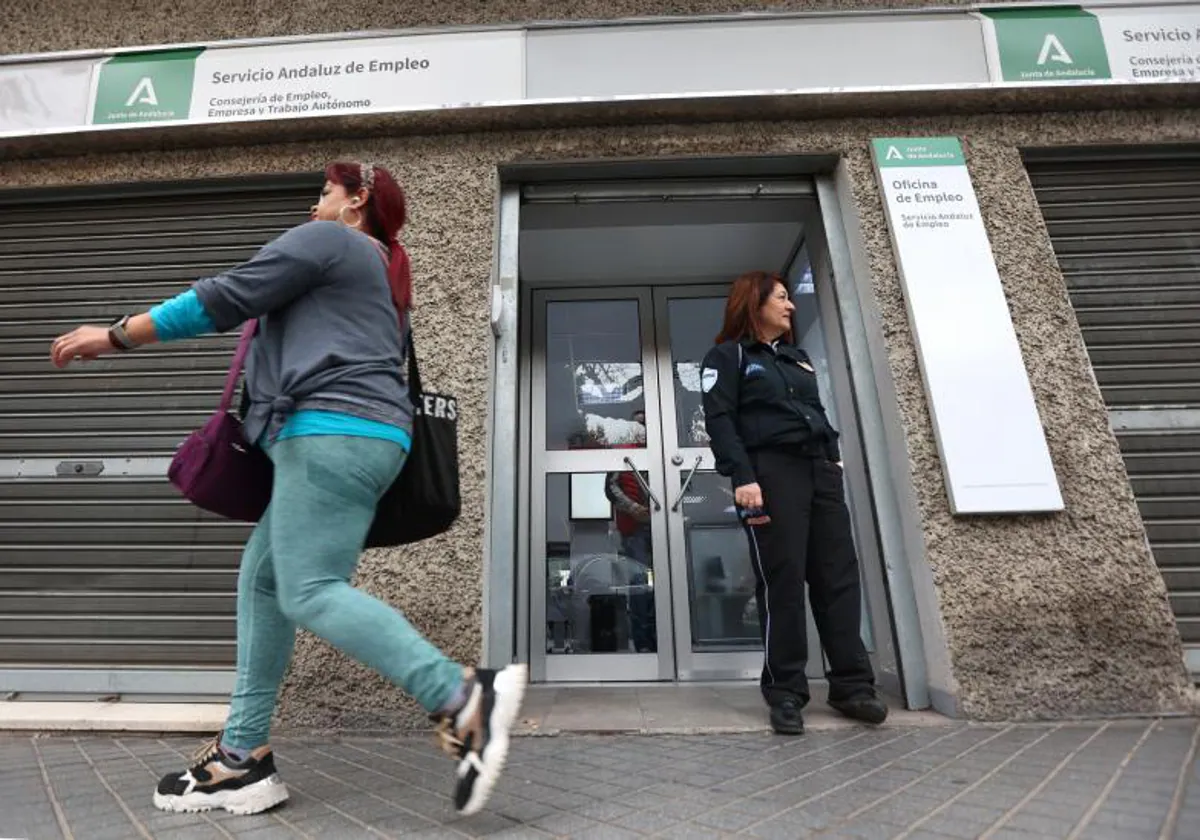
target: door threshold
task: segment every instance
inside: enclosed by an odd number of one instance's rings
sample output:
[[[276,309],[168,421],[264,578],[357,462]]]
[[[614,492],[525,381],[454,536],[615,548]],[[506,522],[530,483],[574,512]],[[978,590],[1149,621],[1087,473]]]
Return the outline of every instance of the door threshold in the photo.
[[[537,684],[529,687],[517,733],[522,735],[609,734],[679,735],[707,735],[770,732],[768,713],[756,681],[701,683],[601,683]],[[812,700],[804,712],[807,730],[814,731],[843,729],[863,726],[834,712],[826,703],[827,683],[814,680],[810,685]],[[922,727],[955,725],[955,721],[934,711],[908,711],[899,697],[884,695],[891,711],[885,727]]]
[[[125,732],[214,733],[224,726],[229,705],[222,703],[89,702],[83,701],[12,701],[0,703],[0,731],[51,732]]]

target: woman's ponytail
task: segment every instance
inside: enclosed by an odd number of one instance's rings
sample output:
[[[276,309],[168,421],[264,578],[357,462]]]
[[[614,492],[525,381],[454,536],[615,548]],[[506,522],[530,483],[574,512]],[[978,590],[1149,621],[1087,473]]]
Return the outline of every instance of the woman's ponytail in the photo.
[[[366,188],[367,193],[362,230],[386,246],[389,254],[388,279],[392,299],[402,325],[412,305],[412,287],[411,264],[406,250],[399,240],[400,232],[407,220],[406,203],[403,191],[389,171],[381,166],[369,163],[349,162],[337,162],[327,165],[325,174],[328,181],[341,185],[350,194]]]
[[[411,264],[406,248],[394,237],[389,244],[389,256],[388,279],[392,295],[392,299],[403,322],[405,314],[412,308],[412,285]]]

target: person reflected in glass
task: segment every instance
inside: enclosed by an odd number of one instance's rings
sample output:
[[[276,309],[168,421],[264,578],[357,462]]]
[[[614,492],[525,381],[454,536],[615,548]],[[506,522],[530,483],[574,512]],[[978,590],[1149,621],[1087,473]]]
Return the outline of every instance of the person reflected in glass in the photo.
[[[632,641],[638,653],[652,653],[657,651],[656,624],[652,578],[652,544],[649,499],[637,475],[631,470],[609,472],[606,477],[605,493],[613,508],[613,521],[619,535],[622,558],[632,561],[637,565],[629,578],[628,606]],[[638,409],[631,417],[635,424],[634,440],[615,448],[641,448],[645,446],[646,434],[645,410]]]
[[[802,710],[811,699],[807,677],[808,645],[804,595],[807,581],[814,619],[828,661],[829,705],[847,717],[873,724],[883,723],[889,710],[876,693],[874,673],[861,636],[861,586],[848,509],[844,497],[842,465],[837,436],[820,401],[816,372],[808,355],[793,343],[792,322],[794,307],[782,276],[754,270],[735,279],[727,299],[722,329],[701,364],[701,387],[707,428],[718,472],[732,479],[735,503],[749,542],[765,658],[760,682],[775,732],[799,736],[804,731]]]

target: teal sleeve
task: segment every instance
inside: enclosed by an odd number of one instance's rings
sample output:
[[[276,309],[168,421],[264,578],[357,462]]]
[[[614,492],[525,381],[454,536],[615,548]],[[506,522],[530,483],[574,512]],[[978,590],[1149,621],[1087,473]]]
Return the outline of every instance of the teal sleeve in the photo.
[[[215,331],[215,325],[194,290],[189,290],[152,308],[149,313],[159,340],[164,342],[188,338]]]

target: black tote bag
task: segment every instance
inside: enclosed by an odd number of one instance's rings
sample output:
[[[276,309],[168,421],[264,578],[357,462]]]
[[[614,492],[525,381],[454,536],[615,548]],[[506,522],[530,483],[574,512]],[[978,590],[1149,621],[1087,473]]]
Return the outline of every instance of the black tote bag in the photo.
[[[414,410],[411,449],[400,475],[378,503],[375,517],[365,543],[365,548],[387,547],[414,543],[443,533],[451,527],[461,511],[457,442],[457,400],[452,396],[426,392],[422,386],[411,331],[408,337],[408,384]]]

